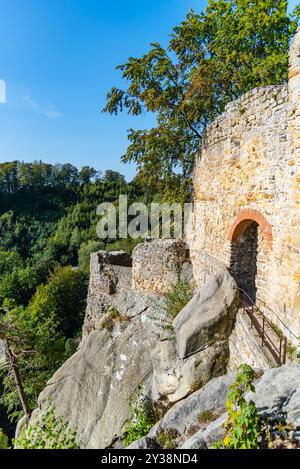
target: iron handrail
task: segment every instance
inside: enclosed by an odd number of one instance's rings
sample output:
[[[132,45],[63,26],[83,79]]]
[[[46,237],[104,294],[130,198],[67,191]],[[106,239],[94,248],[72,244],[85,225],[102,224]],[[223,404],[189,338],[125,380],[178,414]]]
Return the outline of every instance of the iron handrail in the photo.
[[[257,301],[262,304],[263,304],[264,307],[268,309],[270,313],[276,317],[282,325],[295,339],[299,340],[299,337],[294,334],[290,329],[282,320],[278,314],[269,307],[265,301],[258,298],[256,298],[256,302]],[[239,289],[243,294],[247,296],[247,297],[253,304],[253,305],[257,307],[256,303],[252,300],[252,299],[243,289],[239,288]],[[274,326],[271,322],[273,329],[274,327]]]
[[[244,298],[243,307],[245,312],[247,312],[250,317],[251,323],[251,327],[254,326],[262,340],[262,348],[266,345],[269,350],[275,359],[280,365],[286,363],[287,351],[287,338],[284,338],[283,335],[279,334],[272,323],[266,315],[264,314],[253,300],[243,289],[239,288],[239,291],[243,294]],[[279,344],[277,347],[265,329],[265,322],[269,325],[279,340]],[[254,309],[262,316],[263,322],[262,327],[259,322],[254,316]],[[247,307],[245,301],[246,297],[250,303],[250,307]],[[284,347],[281,346],[284,342]],[[251,307],[251,313],[249,310]],[[281,321],[283,325],[285,324]]]

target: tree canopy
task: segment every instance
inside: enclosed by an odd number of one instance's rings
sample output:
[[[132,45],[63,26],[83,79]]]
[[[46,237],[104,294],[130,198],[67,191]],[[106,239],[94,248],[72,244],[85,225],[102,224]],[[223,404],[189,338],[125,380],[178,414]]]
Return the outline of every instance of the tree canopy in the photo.
[[[134,117],[145,112],[153,113],[156,119],[157,125],[151,129],[128,130],[129,147],[122,161],[136,163],[142,180],[148,184],[163,187],[166,197],[184,197],[190,188],[194,159],[199,149],[204,129],[217,115],[223,111],[226,104],[254,87],[285,83],[288,75],[288,53],[291,39],[296,30],[299,8],[295,10],[295,15],[289,16],[287,12],[288,0],[209,0],[206,10],[198,14],[191,10],[180,26],[174,28],[166,49],[159,43],[151,43],[151,49],[141,57],[130,57],[126,63],[117,67],[122,73],[122,77],[127,86],[122,89],[113,87],[107,96],[107,101],[104,111],[114,115],[125,110]]]

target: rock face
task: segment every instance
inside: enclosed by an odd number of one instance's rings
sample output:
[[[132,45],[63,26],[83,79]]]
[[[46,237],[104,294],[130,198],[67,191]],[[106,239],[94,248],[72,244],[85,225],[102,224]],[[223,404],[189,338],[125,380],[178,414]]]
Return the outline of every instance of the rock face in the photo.
[[[198,293],[197,292],[193,298],[177,317],[173,323],[177,341],[178,351],[179,358],[183,359],[219,341],[226,340],[231,333],[237,312],[238,304],[238,296],[236,283],[226,270],[219,275],[211,277]]]
[[[143,304],[138,305],[133,303],[132,297],[128,307],[130,314],[134,308],[134,317],[126,316],[119,316],[112,330],[106,330],[105,326],[108,312],[99,323],[99,329],[92,332],[84,339],[78,351],[56,372],[39,398],[39,405],[41,409],[45,408],[50,399],[58,414],[66,417],[72,427],[77,429],[82,446],[86,448],[104,448],[110,446],[115,438],[123,433],[125,423],[131,416],[130,402],[137,399],[140,385],[145,383],[152,373],[152,363],[148,352],[153,349],[158,339],[159,331],[151,315],[153,314],[152,303],[147,303],[146,297]],[[149,308],[151,320],[147,312]]]
[[[200,388],[213,378],[225,372],[229,355],[229,347],[228,340],[234,325],[235,316],[237,312],[238,300],[238,292],[235,282],[227,271],[215,277],[211,277],[201,290],[195,293],[194,297],[179,314],[173,323],[174,335],[163,336],[152,353],[153,371],[151,394],[152,400],[168,406]]]
[[[226,420],[225,406],[227,394],[230,386],[235,380],[235,372],[227,375],[214,379],[201,389],[174,405],[143,440],[144,448],[147,441],[151,440],[152,447],[159,444],[161,440],[161,434],[173,436],[172,446],[176,448],[189,449],[198,449],[211,448],[214,443],[220,441],[224,435],[223,425]],[[300,365],[294,364],[289,364],[276,369],[268,370],[255,384],[257,392],[248,394],[247,399],[252,399],[256,404],[261,415],[267,415],[274,419],[282,417],[296,429],[300,429]]]
[[[215,278],[209,279],[209,283],[201,291],[196,293],[190,304],[182,311],[172,326],[172,319],[167,317],[163,296],[152,293],[136,291],[128,287],[127,283],[116,275],[107,275],[108,271],[116,274],[115,268],[129,269],[128,267],[115,265],[114,260],[128,262],[122,255],[114,253],[109,263],[99,264],[99,271],[94,271],[91,277],[90,296],[95,286],[102,289],[101,309],[96,313],[98,296],[93,297],[93,328],[84,337],[78,350],[55,374],[39,397],[39,405],[41,413],[51,401],[58,415],[65,416],[71,427],[76,429],[82,446],[86,448],[102,448],[109,447],[125,432],[127,423],[132,416],[130,404],[136,402],[140,395],[142,387],[144,397],[150,400],[159,412],[164,412],[173,404],[202,387],[213,378],[225,374],[230,350],[228,340],[232,328],[238,298],[236,285],[228,273],[224,272]],[[141,447],[154,444],[149,436],[148,440],[140,442]],[[109,282],[113,282],[116,287],[112,289]],[[189,330],[193,338],[189,340]],[[188,353],[180,353],[188,349]]]

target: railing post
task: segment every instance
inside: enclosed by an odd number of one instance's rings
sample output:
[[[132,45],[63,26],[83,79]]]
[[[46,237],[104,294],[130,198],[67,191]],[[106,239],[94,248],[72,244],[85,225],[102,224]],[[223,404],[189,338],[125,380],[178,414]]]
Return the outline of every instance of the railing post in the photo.
[[[263,315],[263,323],[262,338],[262,347],[264,347],[265,341],[265,318]]]
[[[285,338],[284,345],[283,361],[283,364],[286,364],[287,354],[287,338]]]
[[[280,338],[279,354],[279,359],[280,365],[283,364],[282,353],[282,338]]]

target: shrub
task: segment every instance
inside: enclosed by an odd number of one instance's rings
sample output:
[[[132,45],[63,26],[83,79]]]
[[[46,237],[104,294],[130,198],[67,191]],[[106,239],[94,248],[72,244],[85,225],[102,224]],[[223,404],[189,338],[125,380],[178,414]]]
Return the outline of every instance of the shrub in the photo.
[[[68,429],[68,423],[62,418],[57,418],[53,407],[49,406],[40,420],[32,426],[29,426],[24,432],[22,436],[14,442],[17,449],[80,449],[77,440],[77,435],[75,431]]]
[[[126,318],[120,314],[118,310],[114,308],[111,308],[101,323],[101,329],[105,329],[111,332],[116,324],[124,321],[128,318]]]
[[[215,413],[209,410],[205,410],[199,414],[198,419],[199,423],[208,423],[213,421],[215,417]]]
[[[253,384],[255,377],[255,372],[249,365],[242,365],[239,369],[236,378],[236,382],[230,387],[230,391],[227,398],[226,406],[228,414],[228,418],[224,425],[226,433],[223,442],[219,443],[214,446],[217,449],[258,449],[258,440],[260,436],[262,427],[262,422],[257,409],[253,401],[247,402],[245,398],[245,393],[249,391],[255,392],[255,388]]]
[[[8,438],[4,433],[2,429],[0,427],[0,450],[2,450],[9,449],[9,445]]]
[[[191,289],[189,285],[186,281],[180,280],[173,286],[169,292],[166,296],[166,310],[167,314],[170,318],[175,319],[180,312],[192,298],[192,294]]]
[[[157,438],[156,438],[159,445],[162,449],[175,449],[176,447],[176,440],[179,436],[179,432],[175,429],[171,429],[167,430],[159,429],[157,433]]]
[[[133,417],[130,424],[128,426],[124,435],[122,439],[123,444],[127,447],[134,442],[147,435],[156,422],[155,414],[149,401],[144,400],[133,406]]]

